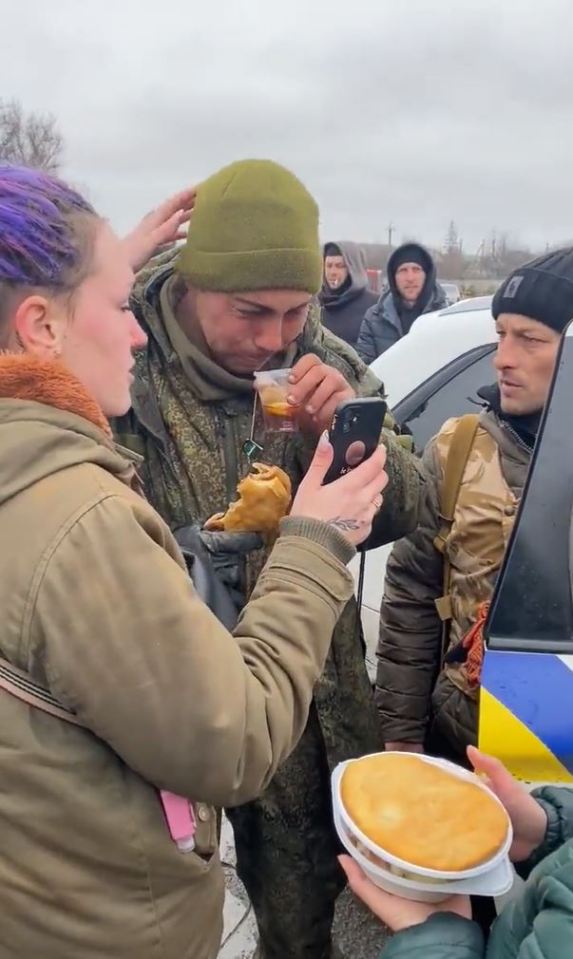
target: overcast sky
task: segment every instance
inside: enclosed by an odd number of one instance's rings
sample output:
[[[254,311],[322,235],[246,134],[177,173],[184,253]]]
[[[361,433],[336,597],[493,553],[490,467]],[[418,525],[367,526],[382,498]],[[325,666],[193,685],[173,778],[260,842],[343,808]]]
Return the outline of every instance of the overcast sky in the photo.
[[[533,247],[573,239],[573,4],[567,0],[256,0],[3,0],[0,97],[19,99],[27,110],[50,110],[57,118],[66,143],[64,172],[121,231],[168,193],[199,180],[230,161],[251,156],[271,158],[292,167],[320,202],[323,238],[385,242],[390,221],[395,225],[394,242],[411,235],[440,245],[453,218],[469,251],[496,228]]]

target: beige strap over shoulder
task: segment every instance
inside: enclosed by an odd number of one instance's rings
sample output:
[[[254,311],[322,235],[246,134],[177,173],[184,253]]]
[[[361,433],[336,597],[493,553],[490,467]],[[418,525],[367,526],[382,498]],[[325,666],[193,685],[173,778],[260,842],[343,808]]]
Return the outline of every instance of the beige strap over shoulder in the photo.
[[[0,687],[22,701],[49,714],[72,724],[84,727],[84,723],[71,711],[61,704],[47,689],[36,683],[24,672],[15,667],[4,659],[0,657]]]
[[[462,481],[467,463],[479,425],[480,414],[466,414],[459,419],[451,439],[446,460],[440,494],[440,528],[434,540],[434,546],[444,557],[443,595],[436,602],[436,607],[444,626],[444,652],[447,642],[447,631],[446,626],[451,617],[450,576],[450,565],[445,552],[446,542],[451,530]]]

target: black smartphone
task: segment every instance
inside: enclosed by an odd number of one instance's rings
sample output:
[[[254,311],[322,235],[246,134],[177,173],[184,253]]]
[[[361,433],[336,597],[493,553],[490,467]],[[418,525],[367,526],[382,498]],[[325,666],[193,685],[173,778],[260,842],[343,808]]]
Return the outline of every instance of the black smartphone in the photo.
[[[380,437],[387,410],[387,403],[380,397],[352,399],[341,403],[336,410],[329,433],[329,438],[334,450],[334,458],[323,483],[332,482],[348,472],[373,454],[380,442]]]

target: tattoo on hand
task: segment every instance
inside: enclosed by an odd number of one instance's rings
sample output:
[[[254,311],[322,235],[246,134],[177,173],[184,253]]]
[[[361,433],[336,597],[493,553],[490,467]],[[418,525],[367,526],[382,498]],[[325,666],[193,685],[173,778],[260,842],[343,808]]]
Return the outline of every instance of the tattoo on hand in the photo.
[[[345,519],[341,517],[335,517],[327,521],[329,525],[331,525],[342,531],[358,531],[363,524],[359,521],[351,519]]]

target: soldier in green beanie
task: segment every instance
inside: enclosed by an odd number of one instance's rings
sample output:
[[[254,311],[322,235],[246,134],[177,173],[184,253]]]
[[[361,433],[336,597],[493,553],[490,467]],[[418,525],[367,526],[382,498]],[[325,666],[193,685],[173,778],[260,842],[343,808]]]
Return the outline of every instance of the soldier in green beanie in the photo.
[[[225,167],[200,185],[184,249],[160,257],[153,268],[141,275],[132,306],[148,338],[147,349],[138,355],[131,419],[118,424],[118,440],[143,455],[142,476],[147,496],[174,530],[202,524],[215,513],[225,511],[253,458],[285,469],[296,490],[322,431],[329,426],[337,404],[351,396],[379,394],[383,387],[351,348],[322,327],[315,299],[323,278],[317,204],[295,175],[273,162],[248,160]],[[331,819],[329,772],[336,763],[380,748],[378,723],[367,672],[358,610],[354,599],[347,606],[334,633],[329,657],[300,743],[261,799],[228,812],[235,832],[239,874],[253,903],[260,933],[259,955],[267,959],[326,959],[332,955],[331,929],[335,901],[345,882],[336,859],[339,849]],[[416,527],[422,479],[418,464],[389,431],[382,436],[388,451],[387,470],[390,480],[370,543],[375,546],[401,538]],[[201,532],[216,569],[240,608],[250,593],[267,557],[265,543],[253,534]],[[264,367],[292,367],[291,401],[301,409],[299,433],[266,433],[253,388],[253,372]]]

